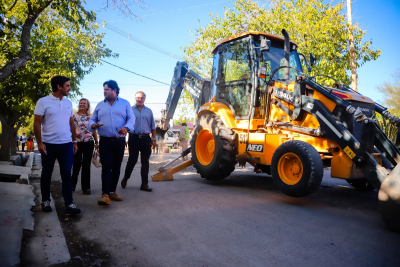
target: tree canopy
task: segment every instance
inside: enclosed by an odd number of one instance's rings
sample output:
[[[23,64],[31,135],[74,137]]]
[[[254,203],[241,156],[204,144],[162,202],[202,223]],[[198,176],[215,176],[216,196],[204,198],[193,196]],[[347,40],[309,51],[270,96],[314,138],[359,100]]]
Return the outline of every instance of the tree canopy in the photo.
[[[1,157],[4,161],[9,155],[8,149],[4,149],[7,145],[8,139],[12,139],[10,131],[14,131],[14,127],[18,128],[32,116],[35,104],[38,99],[51,93],[50,80],[54,75],[62,75],[70,78],[72,87],[71,98],[79,96],[79,81],[94,68],[95,64],[99,63],[99,58],[112,56],[111,50],[107,49],[102,42],[103,35],[96,33],[98,26],[95,22],[94,13],[86,17],[83,28],[80,23],[72,22],[66,17],[52,8],[48,8],[42,12],[31,29],[29,47],[32,59],[26,63],[24,68],[20,68],[5,78],[0,84],[0,118],[2,122],[3,132]],[[17,29],[9,28],[5,27],[2,32],[8,41],[0,43],[2,49],[0,53],[0,61],[4,63],[19,54],[20,40]],[[28,7],[24,2],[18,1],[7,16],[14,17],[14,22],[24,20],[24,10]],[[80,17],[85,17],[86,11],[80,11],[85,14],[76,15],[76,20]]]
[[[344,2],[340,2],[336,5],[332,5],[321,0],[271,0],[267,1],[268,6],[262,5],[255,1],[247,0],[236,0],[234,9],[226,9],[222,15],[217,14],[210,14],[211,22],[207,25],[196,29],[193,40],[190,45],[182,48],[183,52],[191,67],[205,77],[211,77],[211,52],[220,40],[245,31],[259,31],[281,36],[281,30],[286,29],[290,36],[291,40],[297,43],[299,52],[308,56],[310,52],[317,58],[317,63],[312,70],[312,74],[320,73],[331,76],[347,84],[351,84],[350,71],[350,60],[348,43],[349,35],[349,28],[353,32],[356,54],[357,68],[369,61],[377,59],[381,51],[371,49],[372,41],[363,41],[363,36],[366,32],[359,28],[357,23],[351,27],[347,24],[344,10]],[[334,81],[326,80],[327,84],[331,85]]]
[[[392,83],[388,82],[384,82],[382,86],[378,86],[377,88],[384,96],[384,103],[389,109],[391,113],[397,116],[400,116],[400,101],[399,103],[400,95],[400,71],[399,71],[394,74],[393,73],[394,82]]]

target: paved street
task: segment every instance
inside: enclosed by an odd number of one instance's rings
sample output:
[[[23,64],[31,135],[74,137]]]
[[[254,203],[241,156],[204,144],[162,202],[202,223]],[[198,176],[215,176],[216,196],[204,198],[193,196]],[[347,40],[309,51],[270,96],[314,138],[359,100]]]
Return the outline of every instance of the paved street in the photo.
[[[136,167],[126,189],[118,188],[117,193],[125,199],[121,202],[113,201],[111,206],[107,207],[96,205],[101,193],[101,169],[97,169],[92,166],[92,195],[88,196],[82,194],[79,185],[74,195],[74,201],[83,213],[74,220],[73,229],[81,239],[100,247],[109,260],[110,265],[119,266],[399,266],[400,235],[386,230],[381,222],[376,192],[360,192],[350,187],[345,181],[330,178],[328,169],[319,190],[310,196],[302,198],[292,198],[284,195],[277,189],[268,175],[252,173],[250,168],[238,168],[230,177],[218,182],[212,182],[202,179],[196,172],[183,172],[174,176],[175,180],[168,182],[150,182],[153,192],[139,191],[140,183],[139,168]],[[59,179],[58,165],[56,167],[52,179]],[[126,153],[121,172],[122,177],[127,158]],[[163,161],[178,154],[166,154]],[[151,161],[161,161],[157,156],[152,156]]]

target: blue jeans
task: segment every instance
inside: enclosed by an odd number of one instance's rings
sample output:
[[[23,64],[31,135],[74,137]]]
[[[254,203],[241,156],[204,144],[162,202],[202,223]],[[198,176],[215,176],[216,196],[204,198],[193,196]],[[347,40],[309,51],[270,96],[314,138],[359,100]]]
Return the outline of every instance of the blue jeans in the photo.
[[[118,138],[116,137],[100,137],[99,147],[100,159],[102,166],[102,189],[103,193],[108,195],[112,192],[115,192],[119,180],[121,164],[124,156],[125,144],[125,137]]]
[[[42,196],[42,202],[50,200],[50,195],[51,179],[53,171],[55,160],[57,159],[59,164],[62,183],[62,192],[65,204],[67,206],[73,203],[72,192],[72,185],[71,170],[73,162],[74,156],[73,150],[73,146],[72,141],[71,143],[59,144],[55,144],[43,143],[46,147],[47,154],[41,154],[42,160],[42,171],[40,183]]]

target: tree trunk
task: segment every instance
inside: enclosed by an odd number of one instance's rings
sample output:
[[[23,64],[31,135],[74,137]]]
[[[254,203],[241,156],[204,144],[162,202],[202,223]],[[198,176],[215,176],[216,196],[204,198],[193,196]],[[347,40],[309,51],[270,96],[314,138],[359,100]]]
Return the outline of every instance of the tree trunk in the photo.
[[[13,129],[14,131],[13,125],[11,125],[8,121],[4,120],[2,120],[2,133],[0,155],[0,161],[8,161],[10,160],[11,150],[11,146],[15,143],[14,141],[11,145],[10,142],[12,135]],[[15,141],[15,136],[14,139]]]
[[[11,133],[9,142],[11,145],[11,155],[15,155],[17,151],[16,146],[17,146],[16,142],[17,144],[16,133],[17,129],[12,129],[12,135]]]
[[[357,68],[356,59],[355,50],[353,33],[351,27],[353,26],[352,23],[352,15],[351,0],[347,0],[347,8],[348,14],[347,12],[348,17],[349,29],[349,43],[350,61],[350,65],[352,76],[352,88],[356,91],[358,91],[357,84],[357,75],[356,66]]]

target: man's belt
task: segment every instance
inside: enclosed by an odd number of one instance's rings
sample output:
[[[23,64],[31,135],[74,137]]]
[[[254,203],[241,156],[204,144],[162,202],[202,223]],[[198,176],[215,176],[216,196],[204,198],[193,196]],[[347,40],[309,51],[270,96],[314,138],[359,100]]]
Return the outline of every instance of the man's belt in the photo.
[[[100,139],[107,139],[113,141],[121,140],[125,140],[125,137],[108,137],[100,136]]]
[[[131,134],[129,135],[135,138],[143,138],[148,137],[151,135],[149,134]]]

